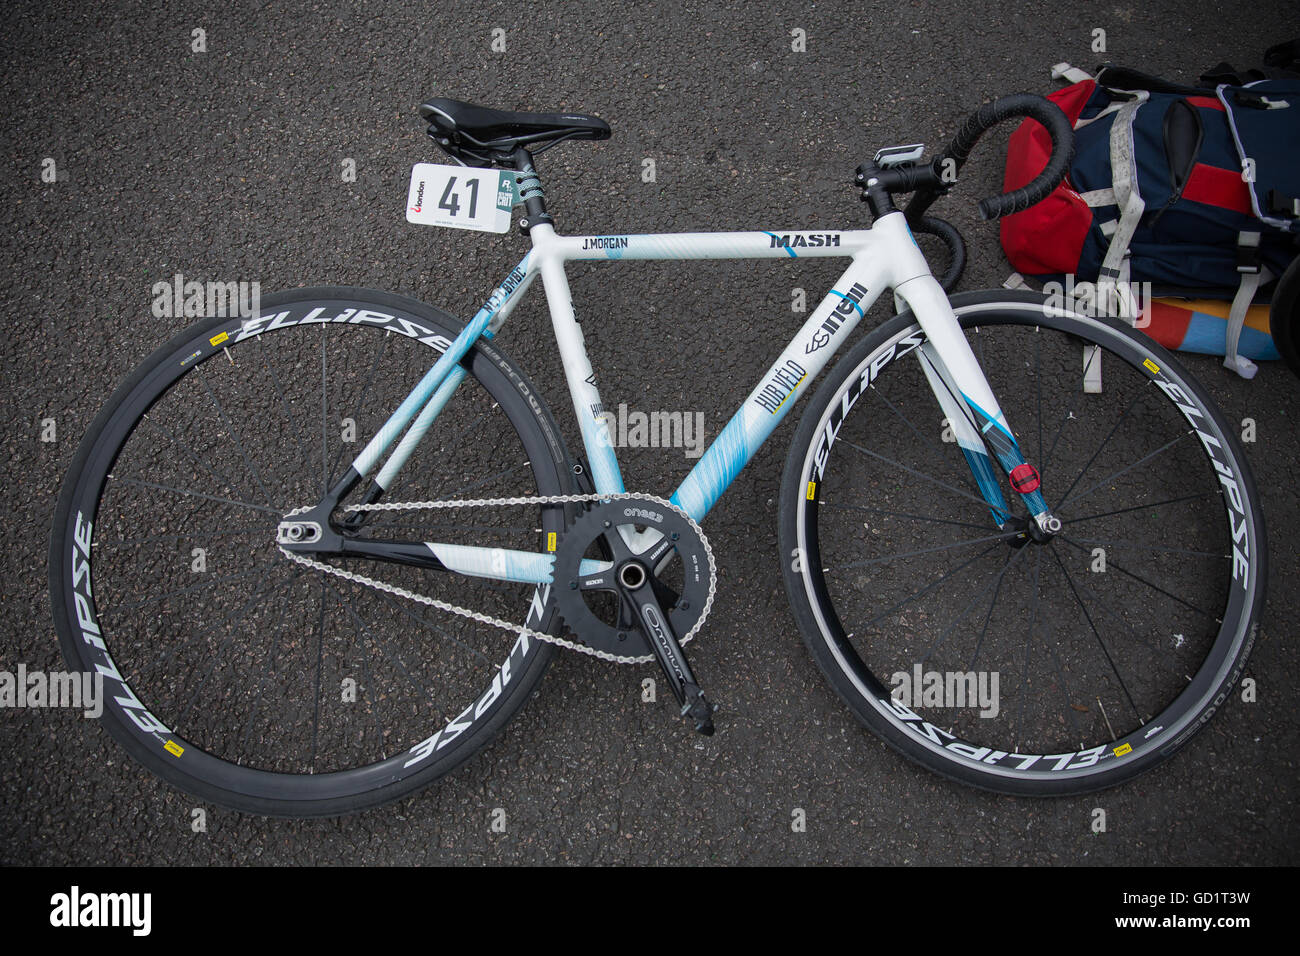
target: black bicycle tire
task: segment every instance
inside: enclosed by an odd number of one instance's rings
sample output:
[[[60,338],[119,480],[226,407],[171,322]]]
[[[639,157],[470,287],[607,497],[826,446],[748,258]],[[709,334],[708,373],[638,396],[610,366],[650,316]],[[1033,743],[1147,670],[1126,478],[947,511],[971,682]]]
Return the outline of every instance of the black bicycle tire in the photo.
[[[802,635],[820,670],[857,719],[904,756],[945,777],[994,792],[1036,796],[1072,795],[1104,789],[1127,781],[1167,760],[1191,738],[1222,704],[1241,675],[1257,633],[1267,577],[1267,551],[1263,517],[1254,480],[1239,442],[1208,394],[1164,348],[1115,320],[1086,318],[1093,328],[1104,328],[1127,341],[1197,399],[1201,409],[1209,413],[1242,481],[1254,547],[1249,602],[1233,634],[1221,634],[1211,653],[1221,659],[1206,687],[1199,692],[1200,705],[1189,709],[1177,732],[1157,736],[1150,747],[1102,771],[1052,779],[1023,779],[1000,775],[918,743],[918,737],[884,715],[862,692],[830,647],[836,636],[823,630],[823,623],[843,631],[836,614],[812,607],[803,572],[786,560],[782,567],[791,607]],[[800,547],[799,523],[807,485],[807,464],[825,412],[843,387],[880,348],[910,329],[920,330],[909,311],[890,319],[853,348],[836,366],[806,408],[791,444],[783,476],[779,514],[780,554],[791,555]],[[1005,304],[1023,325],[1065,323],[1046,312],[1044,297],[1036,293],[996,290],[958,294],[950,300],[964,326],[995,324],[988,309]],[[816,553],[804,553],[802,564],[811,579],[820,575]],[[823,581],[821,599],[829,606]]]
[[[112,737],[140,764],[181,790],[225,807],[266,816],[315,817],[345,814],[394,802],[446,775],[491,743],[533,694],[553,655],[552,645],[532,640],[521,652],[514,679],[471,726],[428,763],[407,773],[391,774],[358,792],[306,798],[295,784],[292,796],[275,796],[276,782],[268,779],[255,795],[223,778],[219,781],[159,747],[157,737],[144,735],[107,692],[101,721]],[[88,429],[68,469],[55,513],[49,552],[50,592],[55,624],[64,658],[76,670],[91,671],[104,659],[87,641],[77,622],[73,510],[91,494],[97,508],[107,471],[139,421],[121,422],[129,402],[148,409],[191,369],[222,351],[212,340],[239,328],[239,319],[216,317],[201,321],[179,333],[142,362],[111,396]],[[543,399],[531,382],[492,344],[481,340],[461,362],[500,404],[530,453],[540,495],[575,492],[571,462],[560,432]],[[386,311],[395,317],[421,323],[452,340],[463,324],[443,311],[401,295],[351,287],[299,288],[262,298],[262,312],[327,301]],[[149,385],[165,366],[197,350],[206,354],[173,376],[149,398]],[[253,775],[310,777],[320,791],[328,778],[346,788],[346,783],[337,774],[291,775],[239,768],[238,780],[253,780]],[[549,632],[557,623],[553,602],[548,601],[534,628]],[[358,774],[367,768],[354,768],[338,774]],[[181,743],[187,756],[196,750]]]

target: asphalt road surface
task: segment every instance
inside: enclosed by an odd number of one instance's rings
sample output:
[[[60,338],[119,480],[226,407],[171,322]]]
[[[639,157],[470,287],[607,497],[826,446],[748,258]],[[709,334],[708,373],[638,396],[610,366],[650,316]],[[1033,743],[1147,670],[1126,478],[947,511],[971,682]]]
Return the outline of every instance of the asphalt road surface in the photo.
[[[1048,67],[1063,60],[1088,68],[1105,58],[1185,81],[1222,59],[1246,66],[1300,25],[1290,4],[1264,2],[1226,16],[1220,4],[1160,1],[1095,8],[1039,2],[870,4],[592,3],[530,5],[479,1],[430,4],[147,4],[9,3],[3,28],[4,196],[3,485],[12,504],[0,569],[0,668],[60,669],[46,586],[46,546],[58,486],[86,427],[120,379],[187,320],[153,316],[153,283],[173,277],[258,281],[263,292],[308,285],[351,285],[398,291],[467,316],[525,250],[522,238],[413,227],[400,212],[411,163],[442,161],[414,112],[421,99],[438,94],[504,108],[595,112],[614,127],[607,144],[566,143],[538,160],[560,230],[585,233],[855,227],[866,220],[850,184],[853,167],[885,144],[945,142],[965,114],[998,93],[1052,90]],[[641,680],[652,668],[619,669],[567,653],[556,660],[535,698],[491,749],[418,796],[354,818],[274,821],[203,805],[139,769],[95,723],[58,709],[0,711],[0,863],[643,863],[1278,864],[1297,860],[1297,714],[1290,682],[1297,670],[1298,382],[1277,363],[1245,383],[1206,357],[1186,358],[1232,421],[1255,420],[1249,455],[1257,474],[1272,547],[1270,600],[1249,668],[1258,699],[1232,702],[1174,761],[1119,789],[1080,798],[1033,800],[995,796],[948,782],[909,763],[859,726],[819,676],[799,637],[780,582],[775,501],[793,414],[710,516],[708,530],[723,569],[715,611],[692,659],[723,708],[717,737],[698,739],[660,702],[642,703]],[[714,435],[800,321],[790,310],[791,288],[828,289],[838,265],[776,262],[573,268],[573,291],[608,406],[705,410]],[[961,288],[996,287],[1008,271],[992,226],[978,223],[973,202],[1001,182],[997,137],[978,152],[959,191],[939,208],[965,232],[972,257]],[[541,297],[534,291],[498,341],[542,388],[573,446],[578,444]],[[692,464],[679,450],[636,450],[622,456],[628,487],[665,492]],[[792,51],[792,30],[806,30],[807,51]],[[654,159],[655,182],[643,182],[644,159]]]

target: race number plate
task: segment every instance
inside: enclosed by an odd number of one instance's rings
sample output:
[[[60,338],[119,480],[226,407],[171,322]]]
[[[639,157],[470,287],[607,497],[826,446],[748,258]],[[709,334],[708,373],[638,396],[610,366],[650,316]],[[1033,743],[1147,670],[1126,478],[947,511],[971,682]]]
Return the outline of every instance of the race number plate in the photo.
[[[408,193],[406,218],[410,223],[503,233],[511,226],[511,210],[515,200],[514,172],[436,164],[420,163],[413,166]]]

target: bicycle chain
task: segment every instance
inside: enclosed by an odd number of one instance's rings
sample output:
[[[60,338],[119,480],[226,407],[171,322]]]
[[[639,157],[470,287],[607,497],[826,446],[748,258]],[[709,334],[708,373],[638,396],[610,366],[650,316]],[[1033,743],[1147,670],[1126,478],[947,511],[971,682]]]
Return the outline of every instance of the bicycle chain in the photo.
[[[716,591],[717,573],[715,556],[701,527],[686,511],[671,502],[654,495],[620,492],[519,497],[491,499],[461,499],[412,502],[379,502],[344,506],[343,512],[421,510],[494,506],[544,505],[630,499],[651,501],[682,516],[698,535],[706,553],[709,567],[709,591],[700,617],[680,641],[683,646],[690,642],[703,626],[710,612]],[[632,656],[617,655],[507,621],[320,561],[279,547],[280,552],[295,563],[402,598],[540,641],[618,664],[638,664],[656,661],[654,655]],[[285,513],[284,521],[311,510],[310,505]]]

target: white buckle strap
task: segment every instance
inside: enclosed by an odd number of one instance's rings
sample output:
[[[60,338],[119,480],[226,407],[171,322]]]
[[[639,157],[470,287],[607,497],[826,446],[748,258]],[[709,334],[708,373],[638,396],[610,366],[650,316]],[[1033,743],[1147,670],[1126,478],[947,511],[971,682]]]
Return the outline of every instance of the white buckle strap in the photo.
[[[1093,79],[1092,75],[1081,69],[1073,66],[1067,62],[1061,62],[1052,66],[1051,71],[1052,80],[1063,80],[1071,84]]]
[[[1241,281],[1231,305],[1227,325],[1225,348],[1224,366],[1246,379],[1252,379],[1258,371],[1258,365],[1238,352],[1240,338],[1247,315],[1259,286],[1272,278],[1271,272],[1265,267],[1261,266],[1257,271],[1249,272],[1243,271]]]

